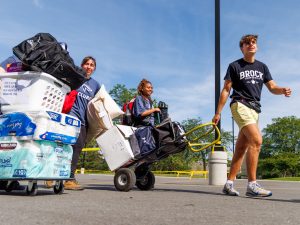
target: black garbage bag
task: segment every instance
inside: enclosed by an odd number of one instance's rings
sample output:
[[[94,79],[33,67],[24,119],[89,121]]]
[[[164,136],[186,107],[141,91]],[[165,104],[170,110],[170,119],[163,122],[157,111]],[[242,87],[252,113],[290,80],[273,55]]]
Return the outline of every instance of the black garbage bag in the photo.
[[[154,128],[157,138],[157,144],[158,148],[156,152],[159,157],[163,156],[166,157],[171,154],[174,154],[182,151],[186,148],[187,144],[187,142],[186,138],[183,134],[185,133],[184,128],[181,126],[179,122],[172,122],[170,118],[169,118]]]
[[[86,73],[82,68],[75,65],[73,60],[70,56],[68,51],[62,47],[60,43],[49,33],[39,33],[35,35],[35,36],[25,40],[13,48],[13,53],[20,59],[24,66],[24,69],[30,71],[44,72],[49,74],[55,77],[63,82],[69,86],[72,90],[76,89],[82,85],[86,80]]]

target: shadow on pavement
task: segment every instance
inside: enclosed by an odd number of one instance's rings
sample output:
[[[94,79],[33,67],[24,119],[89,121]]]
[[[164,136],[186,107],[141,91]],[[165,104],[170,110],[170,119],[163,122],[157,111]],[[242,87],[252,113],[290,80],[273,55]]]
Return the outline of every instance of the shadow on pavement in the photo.
[[[97,184],[87,184],[89,185],[85,185],[85,189],[100,190],[115,191],[117,191],[114,186],[114,185]]]
[[[0,196],[20,196],[24,197],[25,196],[32,197],[36,197],[50,195],[63,195],[68,193],[56,194],[52,191],[54,190],[48,189],[50,190],[44,190],[46,189],[42,190],[38,189],[37,194],[33,196],[31,196],[27,195],[26,191],[25,190],[23,191],[13,191],[9,192],[3,191],[1,189],[0,194]]]
[[[238,196],[240,197],[224,195],[223,193],[210,192],[206,191],[191,190],[173,189],[153,189],[154,191],[169,192],[176,192],[193,193],[209,195],[221,196],[225,197],[236,198],[242,198],[252,200],[272,201],[277,202],[285,202],[296,203],[300,203],[300,199],[281,199],[270,197],[256,197]]]
[[[277,202],[285,202],[296,203],[300,203],[300,199],[281,199],[270,197],[250,197],[244,196],[243,198],[249,199],[252,200],[270,201]]]
[[[225,194],[213,192],[204,191],[196,190],[190,190],[174,189],[161,189],[155,188],[152,190],[156,191],[167,192],[177,192],[192,193],[202,194],[217,195],[217,196],[219,195],[223,196]]]

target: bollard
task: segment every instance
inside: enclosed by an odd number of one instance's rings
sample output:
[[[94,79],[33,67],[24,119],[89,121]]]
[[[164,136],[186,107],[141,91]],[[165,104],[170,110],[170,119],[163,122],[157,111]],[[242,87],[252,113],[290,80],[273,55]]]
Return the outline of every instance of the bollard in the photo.
[[[85,168],[81,168],[80,173],[83,174],[84,174],[85,170]]]
[[[227,177],[227,153],[224,151],[212,151],[214,152],[210,152],[208,156],[209,164],[209,185],[223,185],[226,183]]]

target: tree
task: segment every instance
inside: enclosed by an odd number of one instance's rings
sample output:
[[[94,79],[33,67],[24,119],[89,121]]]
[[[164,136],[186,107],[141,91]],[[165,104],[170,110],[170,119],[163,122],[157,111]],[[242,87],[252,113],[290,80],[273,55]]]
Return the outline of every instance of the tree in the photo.
[[[265,158],[276,155],[282,153],[296,153],[300,150],[297,147],[299,143],[300,137],[300,119],[293,116],[277,118],[272,119],[272,124],[267,125],[267,126],[263,131],[263,142],[262,149],[260,157]]]
[[[126,88],[126,86],[122,84],[116,84],[109,92],[109,93],[119,106],[122,106],[124,103],[129,101],[137,95],[137,93],[136,89],[132,88]]]
[[[300,166],[299,162],[300,160],[300,154],[298,153],[280,153],[276,155],[268,158],[263,159],[259,161],[258,170],[258,174],[263,178],[278,177],[295,176],[299,176]]]
[[[261,159],[258,166],[258,174],[264,178],[273,177],[298,176],[300,172],[300,163],[299,165],[300,157],[299,147],[300,133],[300,120],[294,116],[290,116],[288,117],[276,118],[272,119],[272,123],[268,125],[263,131],[263,142],[262,149],[260,155]]]

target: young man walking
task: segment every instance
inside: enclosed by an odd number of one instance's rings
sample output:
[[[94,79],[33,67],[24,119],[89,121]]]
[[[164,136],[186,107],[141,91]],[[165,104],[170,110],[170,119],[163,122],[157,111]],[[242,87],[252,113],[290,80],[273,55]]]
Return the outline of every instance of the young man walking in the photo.
[[[260,150],[262,142],[262,137],[258,125],[258,120],[261,106],[260,101],[263,84],[265,84],[270,92],[277,95],[284,95],[288,98],[291,94],[291,89],[277,86],[273,80],[267,66],[263,63],[255,59],[255,55],[257,51],[257,42],[258,36],[250,34],[242,37],[239,44],[239,45],[244,57],[231,63],[228,68],[224,80],[224,86],[221,92],[217,110],[212,120],[216,125],[219,121],[221,112],[230,94],[231,89],[233,89],[230,106],[232,115],[240,130],[238,136],[229,174],[228,179],[223,189],[223,193],[234,196],[238,196],[239,192],[233,188],[233,183],[240,168],[245,154],[248,179],[248,184],[246,194],[247,196],[262,197],[267,197],[272,195],[272,192],[261,187],[256,181],[256,174]]]

